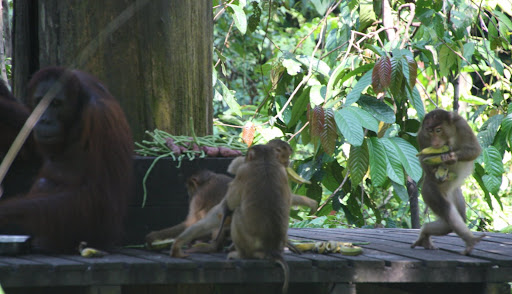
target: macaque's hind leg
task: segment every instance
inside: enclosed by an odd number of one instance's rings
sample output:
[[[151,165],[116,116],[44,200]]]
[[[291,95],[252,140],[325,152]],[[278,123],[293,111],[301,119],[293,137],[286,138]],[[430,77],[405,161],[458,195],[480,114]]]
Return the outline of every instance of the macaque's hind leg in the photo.
[[[447,220],[451,225],[454,232],[465,241],[466,247],[462,254],[467,256],[471,252],[474,247],[485,235],[478,236],[474,236],[473,234],[466,225],[463,218],[460,215],[456,209],[452,206],[449,212],[448,218]]]
[[[441,219],[437,220],[437,221],[424,224],[420,232],[419,238],[411,245],[411,248],[418,246],[424,247],[426,249],[438,249],[433,244],[430,236],[433,235],[439,236],[448,234],[452,231],[449,225]]]

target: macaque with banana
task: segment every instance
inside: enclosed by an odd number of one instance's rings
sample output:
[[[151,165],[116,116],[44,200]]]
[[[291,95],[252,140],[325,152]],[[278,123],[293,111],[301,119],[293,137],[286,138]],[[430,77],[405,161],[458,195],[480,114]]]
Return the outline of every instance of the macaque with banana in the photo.
[[[426,204],[439,218],[433,222],[425,223],[421,229],[419,237],[410,247],[422,246],[426,249],[433,249],[437,248],[432,244],[431,236],[439,236],[454,232],[465,241],[466,249],[461,253],[465,255],[470,253],[476,244],[481,240],[483,236],[474,236],[465,223],[466,218],[465,209],[465,201],[460,188],[466,177],[472,173],[475,160],[481,152],[479,143],[474,133],[466,121],[458,114],[439,109],[428,112],[424,119],[417,137],[421,152],[418,154],[424,173],[424,180],[422,190],[422,195]]]

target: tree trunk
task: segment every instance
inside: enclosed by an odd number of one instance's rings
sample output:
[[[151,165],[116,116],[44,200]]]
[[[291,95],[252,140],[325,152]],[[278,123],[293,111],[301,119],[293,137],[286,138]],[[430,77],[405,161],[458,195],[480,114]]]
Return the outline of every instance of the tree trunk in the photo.
[[[38,63],[39,68],[51,65],[58,65],[76,68],[90,72],[104,82],[112,93],[120,102],[129,119],[136,141],[143,137],[145,130],[162,129],[174,134],[186,135],[191,133],[190,119],[192,118],[196,135],[212,134],[212,54],[213,32],[212,5],[211,1],[197,0],[147,0],[73,1],[44,0],[37,3],[37,42],[39,46]]]

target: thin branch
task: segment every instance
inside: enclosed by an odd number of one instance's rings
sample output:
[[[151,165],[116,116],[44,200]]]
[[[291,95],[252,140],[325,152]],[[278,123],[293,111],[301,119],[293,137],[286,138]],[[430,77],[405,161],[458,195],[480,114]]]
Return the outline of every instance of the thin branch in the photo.
[[[340,191],[348,179],[350,172],[347,172],[342,182],[339,186],[329,197],[317,210],[317,212],[321,210],[325,205],[331,201],[334,196]]]

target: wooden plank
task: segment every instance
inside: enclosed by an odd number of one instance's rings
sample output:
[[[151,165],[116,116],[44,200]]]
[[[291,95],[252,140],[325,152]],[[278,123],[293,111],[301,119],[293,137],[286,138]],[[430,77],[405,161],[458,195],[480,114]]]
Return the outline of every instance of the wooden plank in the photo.
[[[472,250],[471,256],[492,261],[497,264],[504,265],[511,261],[512,261],[512,247],[507,246],[507,244],[499,242],[496,238],[490,242],[490,237],[484,237],[481,242],[478,243],[473,251]],[[456,253],[460,253],[465,248],[465,244],[463,240],[455,234],[452,233],[446,236],[434,236],[433,239],[434,244],[441,249]],[[406,236],[412,238],[411,244],[417,237],[417,233],[406,230],[402,231],[399,229],[389,230],[385,229],[388,235],[403,237]]]

